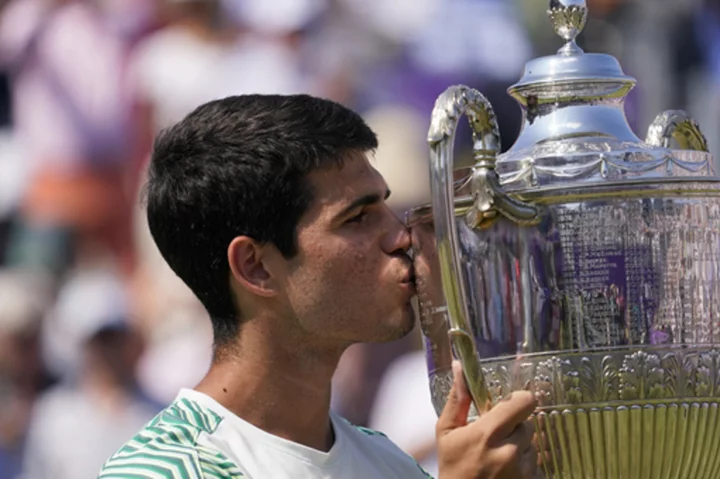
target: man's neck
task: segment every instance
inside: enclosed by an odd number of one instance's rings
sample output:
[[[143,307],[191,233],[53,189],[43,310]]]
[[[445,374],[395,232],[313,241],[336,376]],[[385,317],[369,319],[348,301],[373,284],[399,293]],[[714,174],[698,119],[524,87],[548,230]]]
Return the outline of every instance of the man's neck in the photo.
[[[232,352],[218,357],[204,379],[195,389],[210,396],[243,419],[271,434],[323,451],[329,450],[334,441],[329,415],[332,376],[338,363],[341,351],[330,353],[309,352],[295,341],[289,342],[290,346],[275,338],[269,340],[269,336],[247,324]]]

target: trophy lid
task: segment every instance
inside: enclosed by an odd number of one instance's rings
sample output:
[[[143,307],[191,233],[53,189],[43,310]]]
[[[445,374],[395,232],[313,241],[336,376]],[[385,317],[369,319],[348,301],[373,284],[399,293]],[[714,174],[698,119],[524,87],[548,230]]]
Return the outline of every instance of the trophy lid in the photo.
[[[595,53],[587,54],[576,44],[576,38],[582,31],[587,21],[588,11],[585,0],[550,0],[547,13],[555,31],[566,42],[556,54],[535,59],[527,63],[522,78],[508,89],[509,94],[518,101],[523,111],[523,128],[511,151],[526,149],[547,141],[573,138],[604,137],[627,143],[641,143],[628,124],[623,111],[625,97],[635,85],[635,79],[624,74],[619,62],[612,55]]]
[[[607,54],[586,53],[576,44],[576,38],[585,26],[588,16],[586,0],[549,0],[548,16],[556,33],[566,42],[556,54],[531,60],[526,65],[522,78],[507,90],[520,104],[523,117],[520,134],[511,149],[497,157],[497,171],[505,188],[509,191],[540,187],[562,187],[580,183],[587,185],[627,180],[672,181],[678,177],[714,177],[712,157],[707,151],[707,144],[696,123],[682,111],[669,111],[661,113],[650,127],[645,142],[639,139],[628,124],[624,111],[625,97],[635,85],[635,78],[625,75],[617,59]],[[670,149],[671,140],[680,145],[680,149]]]
[[[576,38],[582,31],[587,21],[588,11],[585,0],[551,0],[548,15],[557,34],[567,42],[555,55],[538,58],[527,63],[523,76],[519,82],[512,86],[510,90],[517,90],[523,87],[543,83],[557,84],[563,82],[583,80],[602,81],[615,81],[635,83],[635,79],[624,74],[619,63],[613,56],[605,54],[587,54],[576,44]]]

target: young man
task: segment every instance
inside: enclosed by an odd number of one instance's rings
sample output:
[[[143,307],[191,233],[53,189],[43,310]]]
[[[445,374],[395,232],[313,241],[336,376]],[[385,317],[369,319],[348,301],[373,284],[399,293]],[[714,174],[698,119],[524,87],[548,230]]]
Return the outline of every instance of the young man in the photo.
[[[372,167],[365,154],[377,147],[376,137],[357,114],[333,102],[306,96],[251,96],[230,97],[205,104],[158,137],[154,149],[147,188],[147,214],[151,233],[167,263],[201,300],[212,318],[215,342],[214,361],[207,375],[194,390],[182,390],[176,400],[108,461],[99,477],[110,478],[411,478],[427,477],[420,467],[382,434],[353,426],[329,411],[331,378],[343,351],[355,342],[392,341],[409,333],[415,323],[410,301],[414,294],[409,232],[384,203],[390,192],[380,174]],[[441,478],[489,477],[529,478],[535,467],[536,453],[531,443],[532,429],[525,421],[536,405],[530,393],[515,395],[469,426],[465,423],[470,402],[462,380],[457,380],[437,429]]]

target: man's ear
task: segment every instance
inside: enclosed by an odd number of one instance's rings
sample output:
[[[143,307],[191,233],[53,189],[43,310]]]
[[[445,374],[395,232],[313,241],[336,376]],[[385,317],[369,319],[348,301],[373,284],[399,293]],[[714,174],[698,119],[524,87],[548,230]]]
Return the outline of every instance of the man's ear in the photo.
[[[233,239],[229,245],[227,250],[229,266],[232,276],[237,283],[250,292],[259,296],[268,297],[274,296],[277,292],[276,287],[276,283],[271,275],[265,265],[267,249],[250,237],[244,236],[238,236]]]

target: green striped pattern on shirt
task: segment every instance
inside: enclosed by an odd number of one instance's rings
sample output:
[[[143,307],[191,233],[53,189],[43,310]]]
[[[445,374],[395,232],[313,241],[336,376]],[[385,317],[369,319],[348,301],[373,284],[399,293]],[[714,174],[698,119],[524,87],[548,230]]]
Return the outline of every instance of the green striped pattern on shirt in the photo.
[[[203,432],[211,434],[217,429],[223,418],[193,401],[186,399],[180,399],[164,410],[108,460],[99,475],[99,479],[186,479],[241,478],[245,476],[236,465],[225,456],[217,451],[197,444],[197,438]]]

